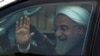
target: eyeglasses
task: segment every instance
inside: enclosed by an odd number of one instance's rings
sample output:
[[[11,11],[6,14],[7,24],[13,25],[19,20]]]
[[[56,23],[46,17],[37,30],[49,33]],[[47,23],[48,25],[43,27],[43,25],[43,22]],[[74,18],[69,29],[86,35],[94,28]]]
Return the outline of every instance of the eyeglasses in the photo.
[[[59,30],[58,29],[62,31],[66,31],[79,25],[75,25],[71,27],[70,27],[66,25],[62,25],[58,27],[55,26],[53,30],[55,31]]]

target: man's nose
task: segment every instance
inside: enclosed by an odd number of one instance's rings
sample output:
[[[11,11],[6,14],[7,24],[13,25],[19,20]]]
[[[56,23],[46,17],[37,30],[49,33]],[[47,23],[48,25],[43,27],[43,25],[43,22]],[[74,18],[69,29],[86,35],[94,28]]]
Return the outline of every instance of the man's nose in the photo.
[[[64,32],[62,30],[58,29],[56,31],[56,36],[59,36],[63,34]]]

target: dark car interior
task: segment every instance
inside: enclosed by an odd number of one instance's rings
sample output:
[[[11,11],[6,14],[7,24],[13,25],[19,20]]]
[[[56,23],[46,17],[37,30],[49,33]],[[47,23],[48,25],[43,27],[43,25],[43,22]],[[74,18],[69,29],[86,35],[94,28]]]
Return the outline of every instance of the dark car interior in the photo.
[[[86,35],[84,40],[83,47],[82,55],[87,56],[100,56],[100,43],[99,45],[100,39],[100,33],[99,35],[100,31],[100,6],[99,1],[94,0],[90,1],[90,0],[89,1],[87,0],[83,1],[79,0],[71,1],[73,0],[65,0],[67,1],[61,0],[63,1],[59,0],[50,0],[52,1],[46,0],[42,0],[44,1],[39,0],[35,1],[37,0],[32,1],[30,0],[21,1],[23,0],[18,0],[18,1],[8,5],[9,6],[6,6],[2,8],[0,8],[0,54],[4,54],[5,51],[10,48],[16,45],[16,39],[15,39],[16,37],[15,32],[16,26],[15,24],[18,19],[19,21],[22,16],[26,16],[30,17],[31,21],[30,29],[33,29],[29,31],[37,33],[33,36],[32,41],[34,42],[34,39],[39,45],[41,42],[42,41],[47,40],[47,43],[53,45],[55,45],[55,31],[53,30],[54,24],[54,20],[55,16],[54,16],[56,12],[56,9],[66,6],[73,5],[80,6],[86,9],[90,12],[91,15],[88,22],[89,22],[87,28]],[[10,44],[7,43],[9,42]],[[34,43],[32,44],[35,45]],[[29,54],[32,55],[34,54]],[[42,39],[41,37],[42,35]],[[18,53],[17,55],[19,55]]]

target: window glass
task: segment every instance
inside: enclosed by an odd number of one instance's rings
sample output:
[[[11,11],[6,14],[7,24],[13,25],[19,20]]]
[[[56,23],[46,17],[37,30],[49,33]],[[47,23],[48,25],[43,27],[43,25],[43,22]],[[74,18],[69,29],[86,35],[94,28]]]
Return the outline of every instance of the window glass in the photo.
[[[16,49],[16,48],[12,50],[15,46],[18,48],[19,52],[23,52],[31,49],[33,51],[31,53],[41,54],[54,55],[83,55],[86,49],[85,50],[86,43],[88,40],[88,30],[90,23],[92,19],[91,19],[93,12],[94,12],[96,3],[94,2],[73,2],[71,3],[54,3],[48,4],[34,5],[27,7],[24,8],[13,12],[9,14],[2,18],[1,19],[2,21],[0,21],[1,25],[0,30],[0,52],[3,53],[7,52],[8,50],[10,53],[14,53]],[[25,50],[23,51],[23,48],[19,48],[22,47],[19,45],[24,43],[26,42],[28,43],[27,48],[24,45],[25,49],[24,47]],[[6,19],[11,19],[9,20],[2,24],[3,23],[1,22]],[[23,30],[19,33],[18,30],[21,29]],[[30,37],[30,41],[29,39],[29,35],[33,35]],[[34,35],[30,34],[33,32]],[[31,45],[33,49],[30,48]],[[27,42],[28,40],[29,42]],[[20,38],[21,37],[23,38]],[[25,40],[22,40],[23,39]],[[30,46],[29,44],[30,43]],[[13,52],[10,52],[11,51]]]

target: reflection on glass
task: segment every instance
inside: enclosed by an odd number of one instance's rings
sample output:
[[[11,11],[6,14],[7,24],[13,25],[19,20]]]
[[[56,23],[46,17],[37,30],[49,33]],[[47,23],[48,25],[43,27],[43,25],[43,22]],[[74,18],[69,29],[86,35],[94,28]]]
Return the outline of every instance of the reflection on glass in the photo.
[[[5,29],[5,33],[1,33],[0,39],[1,40],[0,45],[0,51],[2,48],[6,51],[3,52],[6,53],[13,54],[17,52],[26,53],[39,54],[50,55],[83,55],[85,45],[85,41],[88,37],[86,36],[91,16],[92,13],[95,8],[90,1],[89,3],[85,2],[86,3],[66,3],[50,4],[34,6],[31,6],[17,11],[9,14],[10,15],[5,16],[4,19],[8,18],[8,17],[12,19],[1,27]],[[7,41],[2,41],[2,39],[5,40]],[[2,45],[2,42],[6,42],[4,43]],[[2,47],[2,46],[6,46],[7,47]],[[2,30],[0,31],[0,32],[4,31]],[[9,43],[9,47],[8,45]]]

